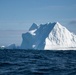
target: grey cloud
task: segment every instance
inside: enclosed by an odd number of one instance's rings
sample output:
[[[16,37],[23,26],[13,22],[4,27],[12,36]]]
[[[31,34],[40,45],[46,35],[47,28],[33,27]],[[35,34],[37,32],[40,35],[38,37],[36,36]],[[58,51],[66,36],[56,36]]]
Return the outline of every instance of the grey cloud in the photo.
[[[67,25],[67,28],[72,32],[75,34],[76,34],[76,20],[74,19],[75,20],[70,20]]]
[[[76,25],[76,20],[73,20],[69,22],[69,24]]]

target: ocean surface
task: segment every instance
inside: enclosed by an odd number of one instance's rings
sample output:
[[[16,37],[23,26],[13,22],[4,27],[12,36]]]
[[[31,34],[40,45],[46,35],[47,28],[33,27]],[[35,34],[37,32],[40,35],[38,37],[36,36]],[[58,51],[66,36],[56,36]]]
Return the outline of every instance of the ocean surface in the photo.
[[[50,50],[0,50],[0,75],[76,75],[76,51],[72,50],[74,51],[71,50],[67,51],[58,51],[54,50],[53,52],[53,50],[49,51]]]

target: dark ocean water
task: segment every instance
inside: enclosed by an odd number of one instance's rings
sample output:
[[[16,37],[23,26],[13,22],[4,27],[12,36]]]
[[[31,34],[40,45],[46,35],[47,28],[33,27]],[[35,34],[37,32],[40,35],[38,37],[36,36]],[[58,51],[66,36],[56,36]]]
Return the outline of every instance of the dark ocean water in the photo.
[[[76,51],[71,51],[73,50],[67,51],[55,51],[51,50],[53,51],[38,50],[0,50],[0,75],[76,75]]]

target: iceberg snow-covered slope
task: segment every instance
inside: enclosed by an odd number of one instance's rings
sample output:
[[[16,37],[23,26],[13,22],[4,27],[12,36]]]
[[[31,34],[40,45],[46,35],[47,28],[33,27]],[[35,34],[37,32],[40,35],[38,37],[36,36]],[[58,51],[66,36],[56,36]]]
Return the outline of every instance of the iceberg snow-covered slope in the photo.
[[[76,35],[75,35],[72,33],[67,29],[59,23],[58,22],[54,22],[54,23],[41,24],[40,26],[37,26],[35,23],[32,25],[27,33],[22,34],[22,38],[23,40],[21,45],[21,49],[40,49],[44,50],[57,49],[61,49],[73,47],[76,47]]]
[[[68,30],[63,26],[57,22],[52,30],[49,34],[47,38],[46,39],[45,44],[46,44],[44,49],[63,49],[66,48],[64,49],[71,47],[76,47],[76,35],[75,35]]]

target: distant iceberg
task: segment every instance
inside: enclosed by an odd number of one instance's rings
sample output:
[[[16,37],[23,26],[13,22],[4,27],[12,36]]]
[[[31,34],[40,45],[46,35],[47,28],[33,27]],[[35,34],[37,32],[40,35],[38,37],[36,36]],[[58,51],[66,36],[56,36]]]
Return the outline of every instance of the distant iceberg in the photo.
[[[0,49],[5,49],[5,46],[1,46]]]
[[[8,46],[7,45],[6,49],[16,49],[16,45],[14,44],[12,44]]]

